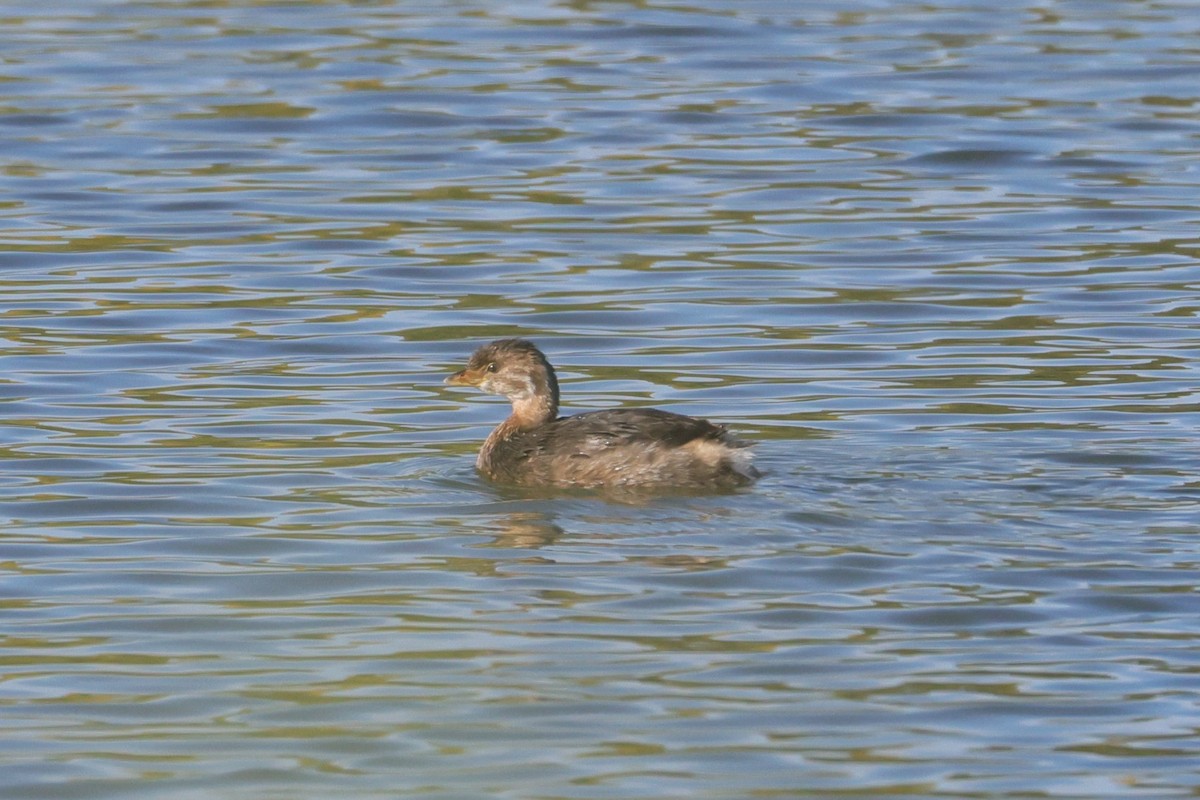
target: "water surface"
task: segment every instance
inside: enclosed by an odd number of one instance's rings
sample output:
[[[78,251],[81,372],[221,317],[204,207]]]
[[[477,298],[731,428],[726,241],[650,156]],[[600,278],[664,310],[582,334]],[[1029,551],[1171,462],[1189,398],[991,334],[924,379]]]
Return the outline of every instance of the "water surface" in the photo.
[[[1199,788],[1197,603],[1200,304],[1196,7],[1187,2],[681,3],[167,3],[8,3],[0,78],[0,398],[0,792],[7,798],[359,798],[1192,797]],[[746,493],[619,504],[599,497],[522,495],[487,486],[472,471],[474,449],[505,412],[502,402],[441,385],[478,343],[510,334],[534,338],[559,366],[567,410],[653,405],[721,420],[756,441],[766,478]]]

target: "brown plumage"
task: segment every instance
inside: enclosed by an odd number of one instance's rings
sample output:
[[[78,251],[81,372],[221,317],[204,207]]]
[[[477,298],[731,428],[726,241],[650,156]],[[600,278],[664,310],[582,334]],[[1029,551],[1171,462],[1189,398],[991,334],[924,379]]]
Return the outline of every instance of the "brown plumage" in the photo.
[[[464,369],[446,378],[446,384],[472,386],[510,399],[513,413],[490,434],[478,454],[477,469],[491,480],[515,485],[594,488],[721,489],[746,485],[760,475],[751,463],[750,445],[730,435],[724,427],[705,420],[654,409],[613,409],[558,418],[559,392],[554,369],[534,344],[520,339],[501,339],[477,349]]]

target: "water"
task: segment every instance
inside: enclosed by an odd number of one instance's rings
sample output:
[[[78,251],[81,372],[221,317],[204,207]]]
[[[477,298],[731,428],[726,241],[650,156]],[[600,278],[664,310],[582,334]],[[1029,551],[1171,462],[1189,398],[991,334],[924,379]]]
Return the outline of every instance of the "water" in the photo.
[[[1194,796],[1199,787],[1197,590],[1200,304],[1196,7],[1187,2],[689,3],[164,3],[7,3],[0,80],[1,396],[0,458],[0,792],[6,798],[713,798],[867,796],[1116,798]],[[568,409],[650,405],[720,419],[754,440],[768,477],[747,493],[635,503],[505,493],[475,477],[472,454],[505,407],[440,383],[482,341],[514,333],[535,338],[559,365]]]

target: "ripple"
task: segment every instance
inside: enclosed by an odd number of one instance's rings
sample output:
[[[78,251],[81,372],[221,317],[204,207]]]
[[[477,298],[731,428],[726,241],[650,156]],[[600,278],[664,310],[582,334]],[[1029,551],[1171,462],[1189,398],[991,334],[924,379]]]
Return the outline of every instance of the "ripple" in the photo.
[[[4,193],[0,362],[3,640],[0,644],[0,789],[13,797],[298,797],[733,797],[814,794],[1131,797],[1186,793],[1196,754],[1193,705],[1197,406],[1195,171],[1183,142],[1196,128],[1191,8],[1002,8],[899,4],[809,8],[758,0],[738,5],[461,7],[84,5],[71,12],[16,3],[6,17]],[[451,391],[440,382],[481,340],[515,335],[535,337],[559,367],[567,410],[654,405],[721,420],[755,441],[766,478],[745,494],[616,502],[499,491],[473,473],[473,451],[506,409],[497,399]]]

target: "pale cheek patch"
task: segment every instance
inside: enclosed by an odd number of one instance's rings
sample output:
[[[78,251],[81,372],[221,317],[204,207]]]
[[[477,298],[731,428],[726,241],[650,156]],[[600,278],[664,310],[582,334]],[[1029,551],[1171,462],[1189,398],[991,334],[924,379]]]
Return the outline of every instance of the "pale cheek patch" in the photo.
[[[527,399],[531,397],[535,394],[535,387],[531,376],[525,375],[520,382],[521,388],[517,388],[511,396],[514,399]]]
[[[535,386],[531,377],[527,376],[514,377],[510,376],[502,381],[497,381],[494,377],[489,375],[479,384],[479,388],[486,392],[506,396],[514,401],[530,399],[535,393]]]

